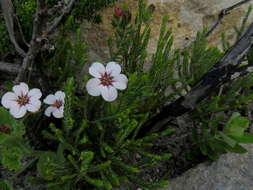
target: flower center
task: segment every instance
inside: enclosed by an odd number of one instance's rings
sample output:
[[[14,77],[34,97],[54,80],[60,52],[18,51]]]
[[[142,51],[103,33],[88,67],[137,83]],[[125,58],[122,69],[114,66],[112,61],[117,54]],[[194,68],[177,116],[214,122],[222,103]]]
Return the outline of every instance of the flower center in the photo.
[[[61,100],[57,100],[53,103],[55,104],[50,105],[57,108],[59,109],[63,104],[63,101]]]
[[[22,95],[17,97],[19,98],[16,100],[19,105],[22,106],[23,106],[29,103],[29,97],[26,95]]]
[[[106,72],[102,75],[101,76],[100,80],[102,85],[105,86],[112,86],[112,82],[114,82],[113,79],[113,77],[109,74]]]

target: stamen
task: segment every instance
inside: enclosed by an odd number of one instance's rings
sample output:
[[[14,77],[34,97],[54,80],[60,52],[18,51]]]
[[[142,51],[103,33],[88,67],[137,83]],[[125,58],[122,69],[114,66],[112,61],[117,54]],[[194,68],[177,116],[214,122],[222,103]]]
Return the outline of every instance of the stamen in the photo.
[[[105,86],[112,86],[113,81],[114,83],[113,78],[109,72],[109,75],[106,71],[103,75],[102,74],[100,80],[102,85]]]
[[[16,100],[19,105],[22,106],[23,106],[29,103],[29,97],[26,95],[21,94],[23,95],[17,97],[19,98]]]
[[[61,100],[56,100],[54,104],[50,105],[54,107],[55,107],[59,109],[63,104],[63,101]]]

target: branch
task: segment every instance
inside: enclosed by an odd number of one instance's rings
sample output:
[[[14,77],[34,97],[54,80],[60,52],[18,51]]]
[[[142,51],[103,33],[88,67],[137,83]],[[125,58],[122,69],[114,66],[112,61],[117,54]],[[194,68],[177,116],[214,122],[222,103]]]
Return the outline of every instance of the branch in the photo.
[[[76,1],[77,0],[70,0],[70,1],[67,6],[63,9],[62,14],[54,20],[52,24],[47,24],[47,16],[48,16],[47,12],[46,1],[44,0],[37,0],[37,7],[34,21],[33,26],[33,33],[32,38],[28,52],[24,58],[23,61],[20,71],[15,81],[17,83],[21,81],[24,81],[26,76],[29,70],[29,77],[31,74],[32,70],[32,66],[36,57],[41,50],[43,45],[43,39],[47,39],[48,35],[52,34],[59,25],[65,16],[70,13],[73,8]]]
[[[222,21],[226,15],[230,14],[231,11],[253,0],[243,0],[227,8],[221,10],[216,21],[215,22],[212,26],[210,26],[206,33],[203,36],[203,38],[206,38],[210,36],[219,25]],[[195,39],[193,40],[192,40],[181,47],[180,49],[184,49],[189,47],[197,40]]]
[[[15,80],[15,83],[17,83],[21,81],[24,81],[28,70],[31,69],[29,70],[33,69],[31,67],[33,63],[35,58],[39,52],[41,48],[42,44],[42,40],[43,30],[46,23],[46,4],[45,0],[37,0],[37,6],[35,16],[33,23],[33,27],[32,40],[31,40],[29,49],[26,55],[23,60],[22,65],[18,74]]]
[[[70,2],[68,4],[63,10],[60,16],[54,19],[53,23],[51,25],[46,32],[47,36],[48,35],[52,34],[62,21],[65,16],[69,14],[72,10],[74,6],[74,5],[76,2],[76,0],[70,0]]]
[[[247,30],[243,35],[233,46],[230,50],[225,53],[224,57],[215,64],[213,68],[203,75],[201,79],[197,82],[187,95],[181,97],[174,102],[166,106],[162,109],[160,113],[153,117],[147,122],[144,125],[139,132],[138,137],[143,137],[149,132],[155,132],[163,130],[165,126],[164,123],[161,124],[160,122],[165,122],[171,120],[188,112],[194,109],[199,102],[209,96],[212,90],[230,80],[232,76],[236,71],[239,67],[240,64],[253,46],[253,22]],[[160,126],[156,125],[160,123]]]
[[[19,21],[14,11],[14,7],[12,1],[10,0],[0,0],[2,10],[4,18],[6,24],[10,39],[16,50],[21,56],[25,57],[26,54],[24,49],[20,48],[23,47],[27,48],[28,45],[27,44],[24,37]]]
[[[17,64],[2,62],[0,60],[0,70],[1,72],[5,72],[11,74],[17,74],[19,72],[20,66],[21,65]]]

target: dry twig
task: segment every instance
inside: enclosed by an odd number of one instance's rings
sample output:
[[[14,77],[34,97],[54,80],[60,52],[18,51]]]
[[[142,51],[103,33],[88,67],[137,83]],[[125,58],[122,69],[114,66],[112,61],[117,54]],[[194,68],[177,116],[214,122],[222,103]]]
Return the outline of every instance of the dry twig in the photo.
[[[18,54],[19,54],[24,57],[25,57],[26,54],[24,49],[20,48],[23,47],[27,47],[28,46],[23,34],[19,21],[14,11],[14,7],[12,1],[10,0],[0,0],[0,4],[2,9],[3,14],[7,29],[9,34],[10,40],[14,46]]]
[[[209,28],[203,36],[205,38],[209,37],[221,23],[225,16],[229,14],[230,14],[230,12],[237,8],[238,8],[243,5],[253,0],[243,0],[227,8],[221,10],[219,14],[217,19],[214,24],[209,27]],[[183,50],[188,47],[192,46],[192,44],[196,42],[196,39],[194,39],[190,41],[183,45],[180,49]]]
[[[77,0],[70,0],[66,7],[63,9],[62,14],[53,21],[53,23],[47,23],[47,12],[46,1],[44,0],[37,0],[37,7],[34,21],[33,26],[33,31],[32,40],[31,40],[29,49],[26,55],[23,60],[23,62],[17,77],[16,76],[15,82],[17,83],[25,80],[28,72],[29,70],[29,77],[31,74],[32,70],[32,66],[36,57],[41,50],[41,49],[43,45],[43,39],[47,39],[48,35],[52,34],[56,29],[62,21],[65,16],[70,13],[73,8],[76,1]]]

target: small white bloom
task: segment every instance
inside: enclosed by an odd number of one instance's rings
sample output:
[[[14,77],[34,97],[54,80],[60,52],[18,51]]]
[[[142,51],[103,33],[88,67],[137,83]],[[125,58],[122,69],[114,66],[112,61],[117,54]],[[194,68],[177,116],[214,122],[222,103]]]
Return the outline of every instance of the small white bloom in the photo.
[[[106,68],[103,64],[96,62],[94,63],[93,63],[89,69],[89,73],[95,78],[90,79],[86,84],[86,88],[89,94],[93,96],[97,96],[102,95],[103,99],[109,102],[114,101],[117,97],[118,96],[117,89],[122,90],[126,89],[128,80],[126,76],[123,74],[119,74],[121,73],[121,69],[120,65],[114,62],[109,62],[106,66]]]
[[[47,96],[44,100],[44,103],[50,105],[45,111],[45,115],[48,117],[52,116],[51,115],[51,114],[56,118],[63,118],[64,110],[64,105],[65,93],[61,91],[58,91],[54,94],[56,95],[51,94]]]
[[[25,83],[21,83],[18,85],[16,85],[12,88],[13,92],[8,92],[4,94],[2,98],[1,103],[4,107],[10,110],[10,114],[14,117],[17,118],[21,118],[25,115],[27,111],[32,112],[36,112],[40,109],[41,103],[40,99],[42,95],[41,91],[40,90],[36,88],[29,90],[29,86]]]

